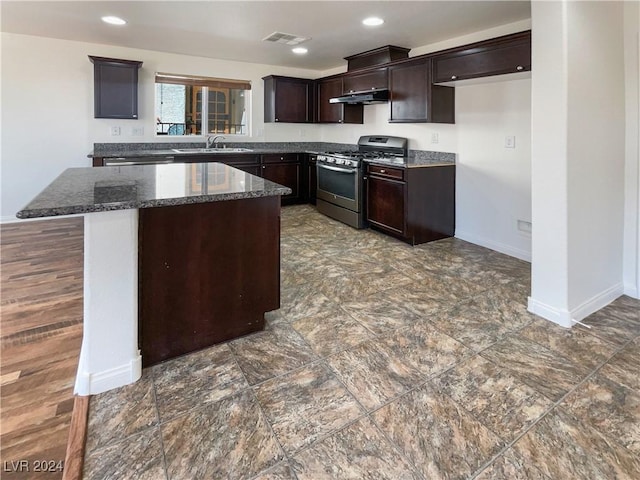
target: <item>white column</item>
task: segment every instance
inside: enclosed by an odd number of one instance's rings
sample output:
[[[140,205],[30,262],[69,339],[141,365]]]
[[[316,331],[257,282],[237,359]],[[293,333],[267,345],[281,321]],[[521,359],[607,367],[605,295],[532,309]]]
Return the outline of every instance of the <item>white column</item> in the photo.
[[[624,284],[625,294],[640,299],[640,144],[639,140],[640,136],[640,4],[636,2],[624,2],[625,62],[626,132],[625,141],[626,154],[625,179],[625,228],[624,251]]]
[[[84,233],[84,326],[82,346],[74,393],[81,395],[95,394],[134,382],[141,377],[141,358],[138,343],[138,210],[132,209],[85,214]]]
[[[563,0],[551,2],[533,1],[532,6],[532,289],[528,310],[563,326],[568,327],[622,295],[622,258],[624,219],[624,110],[625,98],[624,75],[623,4],[619,2],[576,2]]]

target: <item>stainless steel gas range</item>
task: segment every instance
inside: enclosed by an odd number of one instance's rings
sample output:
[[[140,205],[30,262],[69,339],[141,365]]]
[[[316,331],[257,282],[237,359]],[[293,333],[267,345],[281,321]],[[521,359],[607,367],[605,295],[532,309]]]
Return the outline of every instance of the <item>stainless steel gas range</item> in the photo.
[[[325,152],[317,154],[317,184],[316,203],[318,211],[337,220],[356,228],[363,228],[367,226],[366,217],[366,212],[364,172],[364,160],[371,159],[390,158],[399,160],[407,155],[407,139],[402,137],[382,136],[363,136],[358,140],[358,151]]]

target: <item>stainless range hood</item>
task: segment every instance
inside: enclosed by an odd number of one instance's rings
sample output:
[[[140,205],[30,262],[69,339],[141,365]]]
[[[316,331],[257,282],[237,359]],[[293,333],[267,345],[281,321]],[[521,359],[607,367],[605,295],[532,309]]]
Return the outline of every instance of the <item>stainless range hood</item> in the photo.
[[[340,103],[347,104],[366,104],[383,103],[389,100],[389,89],[382,89],[378,90],[374,90],[359,92],[355,92],[338,97],[331,98],[328,103],[336,104]]]

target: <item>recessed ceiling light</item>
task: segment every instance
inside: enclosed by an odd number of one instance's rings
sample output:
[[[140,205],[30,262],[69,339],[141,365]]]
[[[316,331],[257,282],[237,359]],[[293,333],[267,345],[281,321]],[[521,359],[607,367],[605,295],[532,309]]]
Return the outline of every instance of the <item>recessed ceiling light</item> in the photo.
[[[118,17],[114,16],[104,16],[101,18],[103,22],[113,25],[124,25],[128,22]]]
[[[302,47],[295,47],[297,48],[293,48],[292,51],[293,52],[300,55],[305,54],[309,51],[306,48]]]
[[[376,17],[370,17],[363,20],[362,23],[367,26],[378,26],[383,24],[384,20],[380,18]]]

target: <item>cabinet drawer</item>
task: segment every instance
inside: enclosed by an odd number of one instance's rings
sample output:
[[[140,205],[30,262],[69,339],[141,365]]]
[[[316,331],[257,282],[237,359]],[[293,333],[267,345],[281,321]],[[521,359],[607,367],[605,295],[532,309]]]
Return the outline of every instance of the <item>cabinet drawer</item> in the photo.
[[[368,165],[368,174],[374,174],[380,176],[391,178],[398,180],[404,180],[404,169],[393,168],[385,166],[375,165]]]
[[[263,163],[280,163],[287,162],[285,163],[294,162],[298,161],[298,153],[283,153],[281,154],[266,154],[262,155],[262,159]]]

